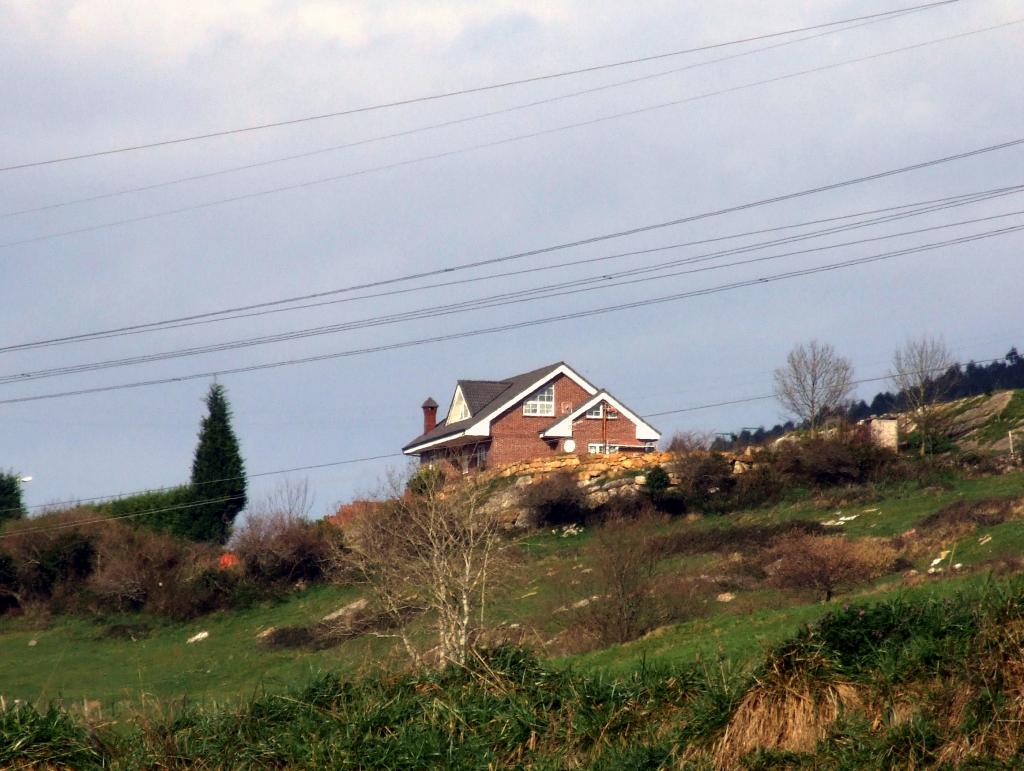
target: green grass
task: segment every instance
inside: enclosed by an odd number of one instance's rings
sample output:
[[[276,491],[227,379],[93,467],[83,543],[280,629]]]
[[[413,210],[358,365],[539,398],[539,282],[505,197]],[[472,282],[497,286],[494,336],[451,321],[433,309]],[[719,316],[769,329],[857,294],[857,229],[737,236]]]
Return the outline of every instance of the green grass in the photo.
[[[126,619],[109,618],[103,623],[72,617],[57,617],[49,628],[38,630],[26,629],[20,620],[5,621],[0,628],[0,692],[7,699],[19,699],[44,705],[57,699],[69,702],[98,701],[105,711],[151,698],[226,701],[238,700],[260,689],[279,690],[326,670],[353,670],[378,659],[386,646],[372,637],[325,651],[272,650],[261,644],[255,635],[269,626],[308,624],[356,597],[354,590],[323,586],[310,589],[283,602],[227,613],[219,613],[184,624],[134,616]],[[117,621],[151,624],[150,636],[135,641],[105,637],[104,630]],[[199,631],[209,631],[209,638],[190,645],[185,641]]]
[[[267,627],[307,625],[358,596],[358,590],[319,585],[281,601],[234,612],[216,614],[185,624],[141,617],[109,618],[103,624],[77,617],[54,617],[47,629],[33,630],[24,619],[0,619],[0,695],[44,705],[53,700],[100,702],[105,710],[152,699],[239,702],[264,689],[273,693],[324,671],[355,672],[387,659],[393,641],[369,637],[357,638],[325,651],[272,650],[257,641],[256,634]],[[641,660],[670,664],[725,658],[738,662],[748,661],[830,608],[764,588],[740,593],[732,603],[709,602],[702,617],[662,629],[642,640],[561,661],[619,675],[636,669]],[[870,491],[855,505],[823,508],[810,498],[773,507],[688,521],[679,518],[659,527],[662,532],[785,522],[795,519],[826,520],[855,513],[859,516],[836,530],[852,537],[897,535],[913,527],[925,516],[957,500],[1024,496],[1024,474],[1016,474],[952,481],[945,486],[922,489],[908,484]],[[585,528],[581,534],[568,537],[542,530],[521,542],[521,560],[508,595],[490,602],[488,618],[493,623],[531,625],[536,643],[553,637],[564,629],[571,615],[554,611],[584,596],[592,528]],[[968,535],[956,542],[953,560],[969,567],[1024,552],[1024,522],[1009,522]],[[716,558],[711,555],[673,555],[659,564],[659,574],[700,572]],[[135,642],[104,637],[104,628],[116,622],[150,624],[153,634]],[[936,593],[978,578],[945,575],[926,588]],[[864,590],[880,597],[897,590],[899,575]],[[210,633],[207,639],[189,646],[185,640],[203,629]],[[987,545],[977,543],[985,533],[994,536]],[[839,596],[840,604],[856,596]]]
[[[975,579],[902,593],[877,601],[830,607],[830,612],[766,647],[747,668],[719,660],[700,666],[646,662],[628,675],[613,677],[579,666],[550,665],[518,649],[503,645],[459,666],[396,675],[378,671],[353,679],[326,673],[277,693],[255,693],[239,704],[182,707],[136,720],[91,727],[61,709],[0,708],[0,765],[11,767],[266,769],[271,768],[462,769],[467,768],[596,769],[715,768],[940,768],[941,752],[967,744],[973,754],[961,768],[1011,768],[1024,750],[1024,741],[1011,724],[1019,723],[1021,672],[1006,668],[1006,654],[1019,649],[1024,618],[1024,584],[1020,579],[992,582]],[[840,685],[841,715],[808,716],[806,700],[817,701]],[[796,745],[779,730],[780,714],[813,739]],[[901,718],[893,707],[910,701],[914,712]]]

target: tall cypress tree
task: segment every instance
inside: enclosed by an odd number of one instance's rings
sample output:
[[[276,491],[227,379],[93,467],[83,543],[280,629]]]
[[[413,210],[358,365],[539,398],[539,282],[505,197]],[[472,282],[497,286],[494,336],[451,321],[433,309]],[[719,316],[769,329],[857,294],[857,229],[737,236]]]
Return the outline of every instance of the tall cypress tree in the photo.
[[[209,414],[202,420],[192,468],[191,481],[194,497],[198,505],[185,511],[188,524],[180,534],[198,540],[224,544],[228,537],[233,520],[246,504],[246,484],[244,464],[231,423],[231,412],[222,385],[213,383],[205,399]]]

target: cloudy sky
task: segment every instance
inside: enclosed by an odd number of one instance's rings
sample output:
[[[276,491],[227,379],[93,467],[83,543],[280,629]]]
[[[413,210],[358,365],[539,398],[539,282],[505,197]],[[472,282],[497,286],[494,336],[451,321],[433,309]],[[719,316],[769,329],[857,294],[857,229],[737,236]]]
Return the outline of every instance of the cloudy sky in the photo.
[[[1015,146],[817,193],[531,256],[515,255],[750,204],[1024,138],[1024,7],[1013,0],[975,0],[514,85],[367,111],[350,110],[665,54],[914,6],[916,1],[638,2],[508,0],[131,2],[120,0],[0,0],[0,407],[0,466],[34,476],[24,492],[30,506],[185,482],[206,392],[214,372],[373,348],[384,350],[218,376],[228,390],[247,467],[257,473],[396,453],[422,427],[419,405],[428,394],[445,404],[457,378],[499,378],[563,359],[645,415],[770,394],[772,372],[793,344],[817,337],[851,358],[861,379],[885,375],[894,346],[911,337],[940,334],[962,360],[993,358],[1024,342],[1021,254],[1024,194],[1006,188],[1024,184],[1024,146]],[[376,487],[387,469],[405,462],[392,458],[252,479],[256,498],[284,479],[309,479],[319,513]],[[666,436],[680,429],[729,430],[777,422],[780,407],[764,400],[652,417]],[[25,347],[29,344],[313,295],[320,297],[95,339]],[[286,340],[83,371],[61,369],[283,334]],[[351,114],[74,160],[41,162],[338,112]],[[625,304],[635,307],[466,337],[465,333]],[[771,281],[761,279],[876,256],[886,259]],[[171,378],[181,380],[118,390],[92,390]],[[355,324],[413,310],[413,318]],[[444,342],[392,346],[455,334]],[[306,330],[349,324],[311,337]]]

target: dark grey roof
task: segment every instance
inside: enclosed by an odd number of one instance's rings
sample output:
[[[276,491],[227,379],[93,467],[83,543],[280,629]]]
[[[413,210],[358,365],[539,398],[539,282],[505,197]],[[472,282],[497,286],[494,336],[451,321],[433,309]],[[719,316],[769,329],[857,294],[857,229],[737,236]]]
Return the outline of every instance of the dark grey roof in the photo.
[[[499,381],[467,380],[457,381],[463,390],[463,395],[471,412],[471,417],[449,425],[443,422],[431,431],[420,435],[405,445],[403,451],[418,445],[460,433],[497,408],[505,401],[564,364],[564,361],[555,363]]]
[[[509,389],[510,381],[460,380],[458,382],[471,415],[475,415]]]

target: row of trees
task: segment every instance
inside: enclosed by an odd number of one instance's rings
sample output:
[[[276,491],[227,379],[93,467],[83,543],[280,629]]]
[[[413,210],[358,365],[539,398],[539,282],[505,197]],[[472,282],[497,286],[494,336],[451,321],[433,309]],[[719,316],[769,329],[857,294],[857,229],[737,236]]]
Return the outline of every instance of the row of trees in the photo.
[[[942,435],[940,404],[951,399],[988,392],[996,388],[1024,388],[1024,361],[1013,347],[1004,359],[982,367],[971,363],[963,371],[942,339],[927,336],[907,343],[894,352],[889,378],[896,391],[878,393],[870,405],[863,401],[853,402],[850,398],[856,384],[850,360],[837,354],[832,345],[815,340],[795,347],[787,356],[786,364],[774,372],[775,395],[796,420],[764,431],[739,436],[740,440],[763,440],[803,425],[815,435],[824,419],[837,416],[857,421],[874,414],[901,411],[910,413],[917,427],[922,455],[926,454]]]

